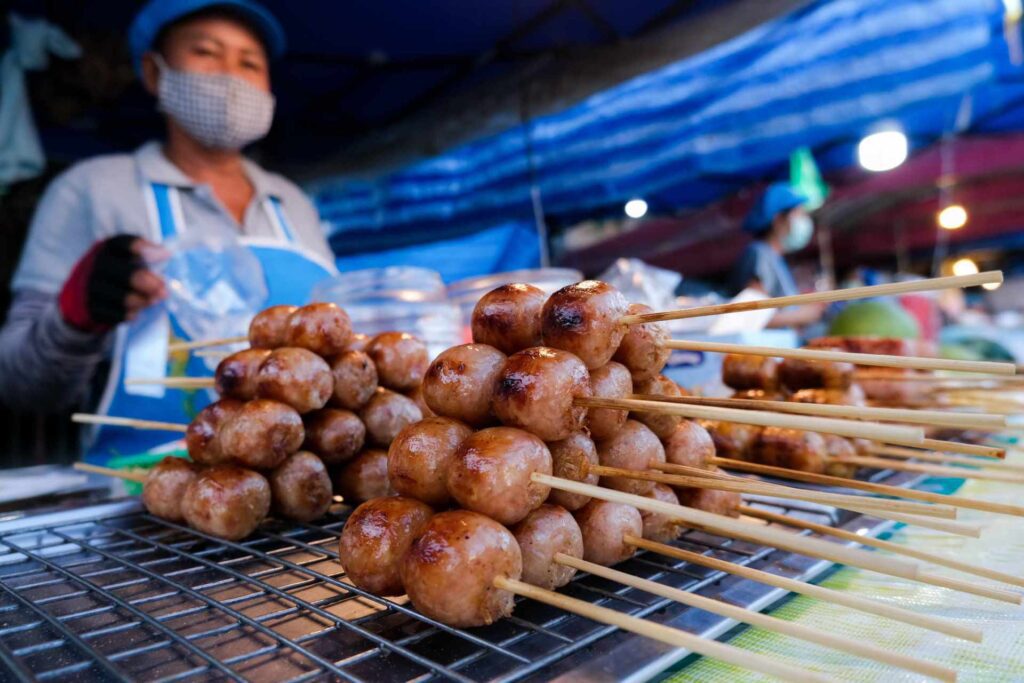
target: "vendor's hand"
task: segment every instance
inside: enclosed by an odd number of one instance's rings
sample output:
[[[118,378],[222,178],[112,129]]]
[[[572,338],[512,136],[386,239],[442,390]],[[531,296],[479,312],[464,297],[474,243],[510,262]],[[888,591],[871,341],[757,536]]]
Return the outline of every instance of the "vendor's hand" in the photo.
[[[167,295],[163,281],[157,274],[148,269],[147,264],[160,259],[165,252],[162,248],[134,235],[119,235],[95,243],[74,267],[59,296],[59,308],[66,322],[79,329],[92,332],[103,332],[124,321],[133,319],[141,310],[163,299]]]

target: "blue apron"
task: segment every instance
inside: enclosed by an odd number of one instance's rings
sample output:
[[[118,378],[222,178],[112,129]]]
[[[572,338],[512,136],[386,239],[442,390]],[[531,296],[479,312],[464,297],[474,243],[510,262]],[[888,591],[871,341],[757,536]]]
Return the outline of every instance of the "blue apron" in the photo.
[[[188,340],[187,336],[161,305],[147,310],[134,321],[120,325],[117,329],[110,374],[97,411],[102,414],[179,423],[186,423],[215,397],[212,390],[185,391],[157,386],[125,387],[125,377],[153,377],[163,369],[166,376],[208,377],[213,374],[205,360],[184,352],[168,356],[167,349],[170,341]],[[277,198],[267,197],[263,207],[277,233],[277,239],[241,238],[241,242],[251,249],[261,262],[268,288],[267,306],[282,304],[300,305],[308,302],[311,289],[317,283],[335,273],[333,265],[302,249]],[[84,458],[89,462],[103,464],[113,456],[138,454],[181,438],[172,432],[137,430],[111,426],[96,427]],[[167,185],[151,183],[147,198],[152,223],[151,238],[155,241],[164,241],[185,230],[177,188]]]

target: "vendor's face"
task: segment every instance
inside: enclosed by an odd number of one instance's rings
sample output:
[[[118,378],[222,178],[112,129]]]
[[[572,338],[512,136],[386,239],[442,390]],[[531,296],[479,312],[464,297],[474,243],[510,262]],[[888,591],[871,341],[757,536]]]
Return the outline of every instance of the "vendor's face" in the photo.
[[[245,80],[254,86],[266,91],[270,90],[268,61],[262,42],[245,26],[229,18],[207,17],[192,20],[172,28],[165,37],[161,54],[170,68],[183,71],[212,74],[228,74]],[[152,53],[145,55],[143,66],[145,85],[150,92],[155,94],[159,75]]]

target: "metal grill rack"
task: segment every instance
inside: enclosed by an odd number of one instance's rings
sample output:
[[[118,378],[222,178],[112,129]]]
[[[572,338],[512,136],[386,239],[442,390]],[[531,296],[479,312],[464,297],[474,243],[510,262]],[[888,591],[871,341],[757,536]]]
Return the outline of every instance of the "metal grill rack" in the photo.
[[[225,542],[148,515],[132,500],[0,523],[0,680],[79,681],[137,680],[158,681],[219,680],[292,681],[498,681],[585,676],[587,680],[622,680],[658,670],[688,654],[528,600],[518,602],[513,616],[488,627],[466,630],[451,628],[418,614],[401,599],[393,601],[367,594],[348,583],[336,560],[336,544],[347,508],[314,525],[265,524],[257,534],[241,543]],[[563,593],[713,638],[735,626],[735,622],[588,575],[578,575]],[[760,609],[785,597],[786,592],[646,552],[619,566],[622,570],[669,585]],[[809,579],[833,567],[830,563],[691,530],[676,545],[798,579]],[[774,510],[878,533],[891,525],[855,516],[840,519],[834,509],[766,501]]]

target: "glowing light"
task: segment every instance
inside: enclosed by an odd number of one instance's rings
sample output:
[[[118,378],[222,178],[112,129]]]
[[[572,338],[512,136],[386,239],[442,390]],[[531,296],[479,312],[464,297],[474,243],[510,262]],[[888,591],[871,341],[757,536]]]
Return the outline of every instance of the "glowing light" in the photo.
[[[908,142],[905,134],[897,130],[884,130],[865,136],[858,145],[857,151],[859,164],[867,170],[877,172],[890,170],[899,166],[906,160],[908,153]]]
[[[961,205],[955,203],[944,208],[938,213],[937,218],[938,225],[942,228],[948,230],[955,230],[961,228],[966,224],[968,217],[967,210]]]
[[[1002,282],[993,282],[989,283],[982,284],[982,287],[986,290],[992,291],[996,290],[1001,286]]]
[[[627,216],[634,219],[639,219],[646,215],[648,209],[648,205],[646,201],[640,198],[636,198],[628,201],[625,205],[624,210]]]
[[[952,266],[952,271],[955,276],[964,276],[978,273],[979,269],[976,263],[971,258],[961,258],[954,262]]]
[[[866,536],[870,530],[866,527],[862,527],[856,531],[856,534],[860,536]]]

